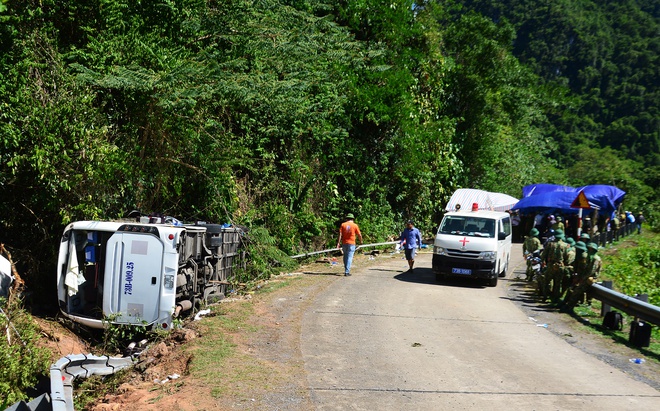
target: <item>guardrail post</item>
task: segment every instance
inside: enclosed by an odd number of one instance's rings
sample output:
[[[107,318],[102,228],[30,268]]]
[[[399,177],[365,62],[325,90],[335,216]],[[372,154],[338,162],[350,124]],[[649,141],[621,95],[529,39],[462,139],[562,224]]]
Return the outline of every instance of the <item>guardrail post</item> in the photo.
[[[601,307],[601,316],[604,317],[607,313],[611,311],[611,307],[610,305],[605,303],[606,302],[602,302]],[[610,280],[604,280],[606,281],[602,281],[601,285],[606,288],[611,290],[612,288],[613,290],[613,282]]]
[[[631,324],[629,335],[629,342],[637,347],[648,347],[650,344],[651,330],[651,326],[645,322],[639,320],[636,316]],[[648,304],[648,294],[637,294],[633,297]]]

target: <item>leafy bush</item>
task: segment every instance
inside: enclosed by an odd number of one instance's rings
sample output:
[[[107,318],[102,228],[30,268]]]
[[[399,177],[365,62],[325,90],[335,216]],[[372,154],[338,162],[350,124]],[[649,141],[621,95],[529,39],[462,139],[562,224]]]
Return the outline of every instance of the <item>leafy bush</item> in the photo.
[[[102,334],[102,347],[104,352],[119,353],[131,342],[144,338],[148,331],[145,326],[146,322],[143,321],[142,325],[136,324],[131,325],[121,324],[115,324],[112,322],[117,320],[118,316],[114,314],[104,318],[105,327]]]
[[[245,268],[237,272],[233,280],[239,283],[251,282],[257,280],[268,279],[273,275],[285,270],[291,270],[297,266],[297,262],[287,255],[278,248],[276,239],[270,235],[269,231],[262,227],[252,227],[247,235],[248,241],[245,247],[247,256]]]
[[[19,302],[5,307],[5,299],[0,299],[0,317],[0,329],[4,330],[3,336],[0,340],[0,400],[0,404],[3,409],[16,402],[27,398],[26,390],[34,386],[41,375],[45,375],[49,368],[50,360],[50,355],[47,349],[38,347],[38,342],[40,337],[39,329],[28,312],[21,307]]]
[[[649,294],[649,303],[656,306],[660,305],[660,235],[648,231],[639,236],[632,236],[628,241],[636,241],[636,245],[619,249],[615,256],[605,256],[602,277],[614,281],[614,287],[622,293],[632,296],[636,294]]]

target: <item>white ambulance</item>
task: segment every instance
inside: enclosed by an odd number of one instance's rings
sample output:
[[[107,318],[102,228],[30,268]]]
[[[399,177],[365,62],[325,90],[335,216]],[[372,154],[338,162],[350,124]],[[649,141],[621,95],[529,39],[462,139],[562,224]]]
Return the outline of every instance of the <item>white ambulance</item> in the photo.
[[[432,267],[438,281],[451,277],[460,277],[486,280],[489,286],[496,287],[499,277],[505,277],[509,264],[512,240],[511,216],[506,212],[479,210],[479,205],[474,203],[471,210],[463,211],[451,211],[446,213],[438,229],[434,243]]]

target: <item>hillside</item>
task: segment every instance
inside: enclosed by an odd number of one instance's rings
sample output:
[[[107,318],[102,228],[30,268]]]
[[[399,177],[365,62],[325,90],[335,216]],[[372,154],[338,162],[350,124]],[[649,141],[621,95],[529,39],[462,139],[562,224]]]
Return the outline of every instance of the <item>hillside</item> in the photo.
[[[253,244],[257,249],[278,248],[249,273],[257,278],[295,252],[325,248],[334,241],[339,218],[354,212],[368,242],[379,242],[399,232],[403,221],[411,217],[427,233],[438,223],[443,204],[456,188],[468,187],[520,196],[523,185],[541,182],[576,185],[613,183],[627,192],[625,206],[646,213],[652,226],[657,218],[658,177],[658,8],[655,0],[552,2],[465,1],[445,2],[379,1],[238,1],[220,4],[195,1],[3,1],[0,21],[0,182],[4,194],[0,209],[0,242],[10,248],[29,290],[25,303],[36,312],[56,309],[53,280],[62,227],[74,220],[119,218],[134,210],[175,216],[183,220],[236,224],[269,231]]]

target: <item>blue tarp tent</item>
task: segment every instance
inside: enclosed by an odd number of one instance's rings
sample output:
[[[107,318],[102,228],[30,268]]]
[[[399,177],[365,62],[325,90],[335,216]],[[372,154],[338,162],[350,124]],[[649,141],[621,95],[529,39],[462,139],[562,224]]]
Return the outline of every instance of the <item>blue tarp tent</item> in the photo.
[[[547,212],[560,211],[565,214],[577,213],[579,209],[570,207],[580,192],[584,193],[592,209],[597,210],[599,214],[610,216],[617,208],[625,196],[625,192],[614,186],[602,185],[595,185],[579,187],[575,188],[573,187],[549,184],[536,184],[523,187],[523,198],[511,208],[522,213]]]

